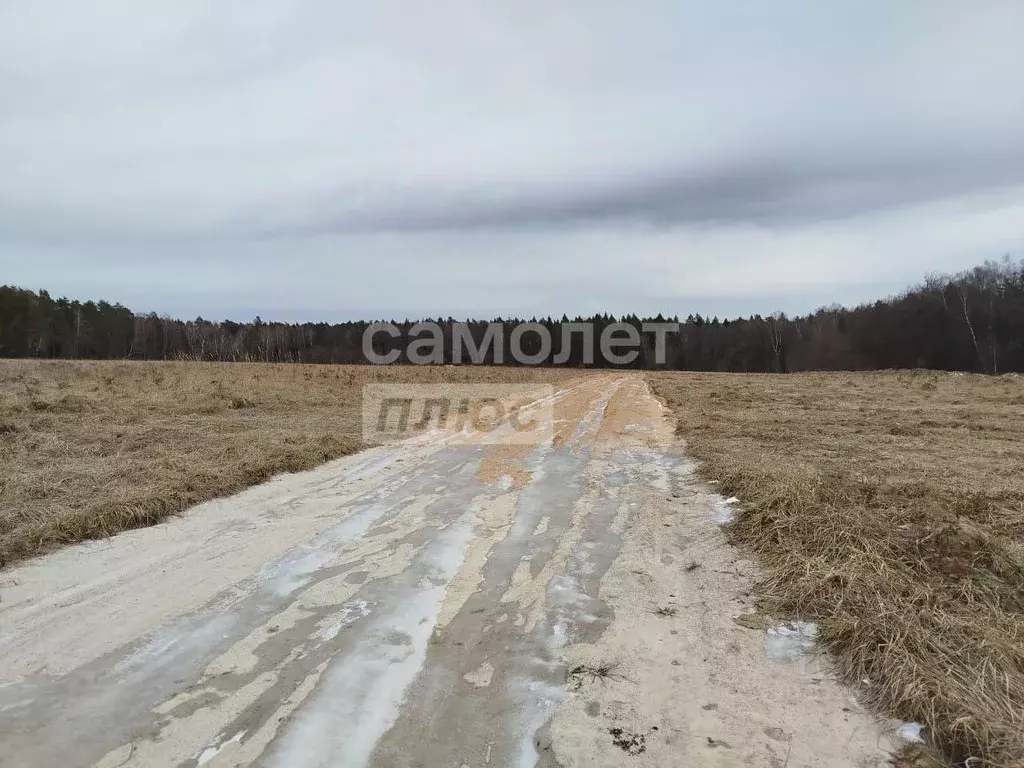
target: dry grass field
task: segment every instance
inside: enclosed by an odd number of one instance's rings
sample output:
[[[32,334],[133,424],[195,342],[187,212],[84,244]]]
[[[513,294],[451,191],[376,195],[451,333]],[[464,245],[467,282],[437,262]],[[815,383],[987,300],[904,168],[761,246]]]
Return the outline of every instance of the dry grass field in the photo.
[[[946,757],[963,765],[1024,767],[1024,379],[918,372],[842,374],[748,375],[655,372],[647,375],[655,393],[672,408],[689,453],[702,462],[702,473],[742,500],[730,536],[758,557],[767,575],[760,587],[761,611],[774,617],[815,619],[843,677],[882,713],[923,723]],[[305,469],[362,448],[360,387],[374,381],[430,383],[564,381],[581,373],[548,369],[314,366],[254,364],[25,361],[0,361],[0,565],[68,543],[155,523],[193,504],[239,490],[281,472]]]
[[[574,372],[543,369],[282,365],[233,363],[0,360],[0,565],[65,544],[151,524],[199,502],[238,491],[281,472],[302,470],[362,448],[360,393],[363,384],[375,381],[428,383],[557,381]]]
[[[702,462],[703,475],[720,483],[721,492],[742,500],[730,537],[757,555],[767,576],[760,588],[763,611],[777,617],[814,618],[844,678],[878,709],[900,719],[922,722],[947,759],[967,766],[1024,766],[1024,379],[923,372],[881,372],[854,374],[755,375],[655,373],[648,377],[656,394],[672,408],[690,453]]]

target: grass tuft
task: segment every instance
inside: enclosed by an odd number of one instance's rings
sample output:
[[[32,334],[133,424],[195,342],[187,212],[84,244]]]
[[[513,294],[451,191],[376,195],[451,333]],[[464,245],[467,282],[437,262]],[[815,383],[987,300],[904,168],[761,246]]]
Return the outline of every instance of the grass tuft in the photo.
[[[593,683],[599,681],[603,683],[613,679],[626,679],[614,672],[619,664],[611,662],[602,662],[593,664],[578,664],[568,669],[566,673],[566,680],[568,688],[573,691],[579,691],[587,683]]]

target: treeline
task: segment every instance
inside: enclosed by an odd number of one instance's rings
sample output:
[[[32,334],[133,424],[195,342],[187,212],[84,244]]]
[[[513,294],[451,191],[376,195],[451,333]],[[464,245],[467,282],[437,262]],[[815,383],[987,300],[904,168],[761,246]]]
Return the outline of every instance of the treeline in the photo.
[[[562,324],[587,322],[594,327],[593,367],[610,367],[595,347],[603,329],[614,322],[626,322],[640,329],[645,322],[679,321],[679,332],[667,336],[666,367],[706,371],[771,372],[921,368],[998,373],[1024,371],[1024,262],[1007,258],[955,275],[934,275],[901,295],[852,308],[828,307],[802,317],[787,318],[783,313],[728,320],[691,315],[683,319],[598,316],[531,319],[549,329],[554,344],[547,361],[566,358],[565,365],[582,365],[587,358],[581,333],[568,334],[571,349],[563,350]],[[153,314],[136,314],[120,304],[52,298],[47,292],[0,286],[0,357],[158,359],[332,363],[364,364],[363,335],[368,322],[322,323],[233,322],[183,321]],[[413,321],[397,322],[403,337],[376,336],[378,351],[406,348]],[[459,350],[452,350],[452,318],[436,319],[444,338],[443,361],[452,363]],[[644,333],[639,356],[629,367],[652,367],[655,361],[653,337]],[[508,351],[510,330],[526,320],[495,318],[505,324],[503,364],[517,364]],[[480,343],[489,321],[468,321],[472,337]],[[524,342],[538,337],[533,333],[524,335]]]

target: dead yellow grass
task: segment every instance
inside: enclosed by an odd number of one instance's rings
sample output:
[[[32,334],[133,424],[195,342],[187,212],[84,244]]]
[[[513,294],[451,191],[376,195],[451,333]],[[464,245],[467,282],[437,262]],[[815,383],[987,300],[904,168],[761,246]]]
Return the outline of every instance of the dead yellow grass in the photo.
[[[0,565],[64,544],[154,523],[193,504],[237,491],[281,472],[303,470],[361,448],[361,385],[374,381],[430,383],[556,381],[570,373],[548,369],[334,366],[168,362],[18,361],[0,360]]]
[[[759,555],[768,575],[759,588],[766,612],[817,619],[842,676],[882,713],[924,723],[935,747],[954,764],[1024,766],[1024,379],[918,372],[884,372],[857,374],[755,375],[656,373],[649,376],[654,391],[673,409],[681,435],[708,478],[720,481],[722,493],[739,496],[742,505],[730,536]]]

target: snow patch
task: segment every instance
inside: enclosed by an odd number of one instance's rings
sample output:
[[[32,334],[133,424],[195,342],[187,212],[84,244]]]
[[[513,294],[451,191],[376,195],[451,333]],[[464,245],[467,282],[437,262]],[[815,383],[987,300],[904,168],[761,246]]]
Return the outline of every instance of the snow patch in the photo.
[[[923,726],[919,723],[915,722],[906,722],[897,727],[897,733],[904,741],[919,743],[924,743],[925,741],[922,735]]]
[[[740,500],[735,496],[725,499],[719,497],[714,500],[715,518],[716,523],[723,525],[733,522],[735,515],[733,507]]]
[[[782,625],[768,629],[765,638],[765,648],[767,656],[771,660],[781,662],[789,662],[797,660],[814,648],[817,640],[817,625],[811,622],[795,621],[790,626]]]

